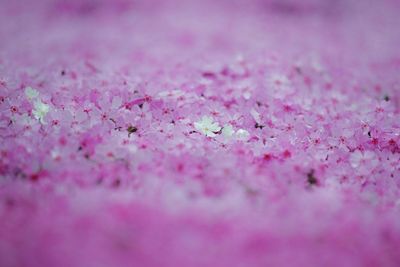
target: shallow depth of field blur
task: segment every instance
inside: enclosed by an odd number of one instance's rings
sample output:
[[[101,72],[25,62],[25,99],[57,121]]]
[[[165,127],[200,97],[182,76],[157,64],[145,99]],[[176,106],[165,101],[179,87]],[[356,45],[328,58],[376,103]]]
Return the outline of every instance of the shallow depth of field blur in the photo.
[[[53,0],[0,0],[0,267],[118,267],[129,266],[152,267],[293,267],[400,267],[400,2],[396,0]]]

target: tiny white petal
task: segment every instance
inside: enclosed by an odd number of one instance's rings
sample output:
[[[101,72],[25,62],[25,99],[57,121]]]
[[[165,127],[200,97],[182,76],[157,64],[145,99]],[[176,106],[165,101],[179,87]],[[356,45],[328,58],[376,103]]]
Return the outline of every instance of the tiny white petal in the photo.
[[[233,128],[231,124],[228,124],[224,126],[222,130],[222,135],[227,138],[228,138],[232,137],[234,133],[235,133]]]
[[[211,131],[207,131],[205,134],[206,136],[210,137],[214,137],[217,135]]]
[[[236,137],[240,140],[245,141],[249,139],[250,135],[248,131],[243,129],[239,129],[236,133]]]
[[[197,130],[201,130],[202,128],[202,124],[199,122],[195,122],[194,125]]]
[[[31,87],[26,87],[25,90],[25,94],[29,100],[32,100],[38,97],[39,96],[39,92]]]
[[[363,156],[362,152],[358,150],[357,150],[351,154],[350,159],[350,163],[353,168],[355,168],[359,167],[360,164],[362,160]]]
[[[54,160],[55,159],[59,156],[60,156],[60,154],[58,150],[54,149],[51,151],[51,156]]]
[[[209,130],[211,130],[213,132],[217,132],[221,130],[221,127],[216,123],[212,123],[209,128]]]
[[[250,92],[247,91],[243,93],[243,98],[247,100],[249,100],[251,97],[252,96]]]
[[[250,113],[254,119],[258,124],[261,124],[261,118],[260,113],[258,113],[255,109],[251,109],[250,112]]]
[[[213,120],[213,118],[208,116],[203,116],[202,118],[202,122],[205,124],[212,124]]]
[[[43,124],[47,124],[44,122],[44,118],[49,111],[50,110],[50,106],[46,104],[39,100],[36,100],[34,104],[34,109],[32,112],[35,118],[41,122]]]

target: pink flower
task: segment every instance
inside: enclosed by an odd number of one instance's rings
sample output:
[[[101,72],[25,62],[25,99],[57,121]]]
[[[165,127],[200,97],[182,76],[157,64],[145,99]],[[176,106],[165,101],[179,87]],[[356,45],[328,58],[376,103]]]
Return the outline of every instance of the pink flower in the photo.
[[[379,163],[379,162],[376,158],[376,154],[371,151],[364,151],[356,150],[355,152],[351,153],[350,158],[350,163],[351,165],[355,170],[361,174],[367,174],[371,172]]]

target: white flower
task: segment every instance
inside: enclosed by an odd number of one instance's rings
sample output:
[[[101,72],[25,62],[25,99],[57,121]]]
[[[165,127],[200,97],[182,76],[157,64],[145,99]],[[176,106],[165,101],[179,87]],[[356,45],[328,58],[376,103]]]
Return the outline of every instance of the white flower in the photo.
[[[209,137],[214,137],[216,136],[215,132],[217,132],[221,130],[221,128],[218,124],[218,123],[213,121],[213,118],[207,116],[203,116],[201,120],[199,122],[195,122],[194,125],[196,129],[205,135]]]
[[[290,84],[290,82],[288,78],[285,75],[281,74],[275,73],[271,75],[268,80],[269,84],[273,86],[286,86]]]
[[[31,87],[26,87],[25,90],[25,94],[29,101],[33,101],[34,109],[31,111],[34,116],[40,123],[45,124],[44,119],[44,118],[49,111],[50,110],[50,106],[42,102],[39,98],[39,92]]]
[[[226,124],[222,129],[222,134],[225,138],[229,138],[232,137],[235,132],[231,124]]]
[[[250,99],[252,95],[251,92],[247,91],[246,90],[243,94],[243,98],[246,100],[249,100]]]
[[[60,156],[60,152],[56,149],[53,149],[50,153],[52,158],[55,159],[56,159]]]
[[[40,100],[36,100],[34,103],[34,109],[32,112],[34,116],[37,120],[43,124],[47,124],[44,122],[44,118],[49,111],[50,110],[50,106],[44,103]]]
[[[240,129],[236,132],[236,136],[238,140],[247,141],[249,139],[250,135],[248,131],[243,129]]]
[[[360,174],[367,174],[371,172],[379,163],[379,161],[376,157],[375,153],[371,151],[365,151],[361,152],[360,150],[356,150],[350,155],[350,159],[349,160],[352,167]]]
[[[30,101],[37,98],[39,96],[39,92],[31,87],[26,87],[25,90],[25,94]]]
[[[353,152],[350,157],[350,162],[353,168],[356,168],[363,164],[367,163],[371,165],[375,164],[375,153],[371,151],[366,151],[362,152],[359,150],[357,150]]]

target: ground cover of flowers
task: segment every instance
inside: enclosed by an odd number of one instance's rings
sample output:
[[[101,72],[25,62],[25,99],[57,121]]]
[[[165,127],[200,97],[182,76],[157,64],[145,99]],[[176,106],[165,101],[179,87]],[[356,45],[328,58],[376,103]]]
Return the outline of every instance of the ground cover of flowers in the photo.
[[[154,266],[206,266],[231,267],[264,266],[351,267],[400,266],[400,22],[398,1],[314,0],[233,0],[204,1],[152,0],[144,1],[70,0],[1,1],[0,6],[0,267],[49,266],[65,267]]]

